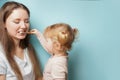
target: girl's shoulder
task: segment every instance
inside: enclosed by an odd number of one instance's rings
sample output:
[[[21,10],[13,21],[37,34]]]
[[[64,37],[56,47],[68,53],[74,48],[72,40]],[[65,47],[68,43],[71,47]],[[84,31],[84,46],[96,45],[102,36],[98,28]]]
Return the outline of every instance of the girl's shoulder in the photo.
[[[56,57],[56,56],[52,58],[53,63],[58,64],[67,64],[68,60],[68,56],[62,56]]]

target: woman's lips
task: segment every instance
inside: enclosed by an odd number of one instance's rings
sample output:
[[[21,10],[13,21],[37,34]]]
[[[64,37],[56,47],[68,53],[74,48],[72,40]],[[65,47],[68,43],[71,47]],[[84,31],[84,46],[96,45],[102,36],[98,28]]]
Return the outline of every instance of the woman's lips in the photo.
[[[18,31],[19,34],[26,34],[26,31]]]
[[[31,32],[25,31],[27,32],[20,31],[17,33],[22,34],[31,34]]]

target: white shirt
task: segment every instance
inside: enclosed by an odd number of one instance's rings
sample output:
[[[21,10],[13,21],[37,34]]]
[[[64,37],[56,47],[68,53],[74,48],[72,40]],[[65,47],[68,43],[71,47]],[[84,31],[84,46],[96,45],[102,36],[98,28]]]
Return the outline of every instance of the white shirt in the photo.
[[[23,76],[23,80],[35,80],[35,77],[33,72],[33,68],[29,57],[27,49],[24,49],[24,60],[21,59],[16,56],[14,56],[14,58],[18,65]],[[6,58],[6,57],[2,48],[0,44],[0,74],[5,74],[6,76],[6,80],[18,80],[10,65],[7,59]]]
[[[56,56],[52,56],[51,59],[50,57],[45,67],[43,75],[43,80],[50,80],[59,79],[63,79],[67,80],[66,77],[67,79],[68,71],[68,66],[67,61],[68,63],[68,57],[66,56],[58,56],[60,57]]]

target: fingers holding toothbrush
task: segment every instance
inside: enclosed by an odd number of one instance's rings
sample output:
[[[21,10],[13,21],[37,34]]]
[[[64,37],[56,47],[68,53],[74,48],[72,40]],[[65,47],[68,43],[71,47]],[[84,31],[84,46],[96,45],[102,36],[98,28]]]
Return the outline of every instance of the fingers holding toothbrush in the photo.
[[[39,31],[36,29],[32,29],[28,32],[26,33],[28,34],[37,34]]]

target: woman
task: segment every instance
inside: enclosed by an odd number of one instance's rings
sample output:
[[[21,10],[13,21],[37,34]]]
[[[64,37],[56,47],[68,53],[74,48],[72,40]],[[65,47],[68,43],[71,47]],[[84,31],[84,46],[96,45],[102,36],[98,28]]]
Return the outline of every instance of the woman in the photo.
[[[32,46],[29,41],[29,35],[27,35],[27,33],[29,30],[30,22],[29,24],[30,13],[28,9],[25,5],[21,4],[22,3],[15,2],[11,1],[13,2],[7,2],[1,7],[0,12],[0,46],[0,80],[41,80],[42,76],[39,64],[39,62],[36,55],[34,50]]]

